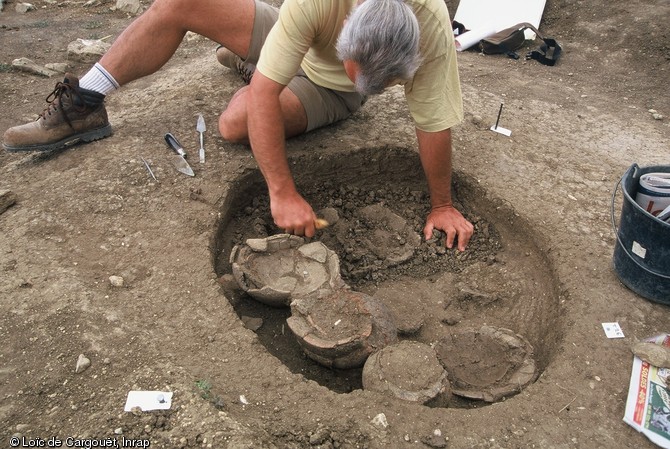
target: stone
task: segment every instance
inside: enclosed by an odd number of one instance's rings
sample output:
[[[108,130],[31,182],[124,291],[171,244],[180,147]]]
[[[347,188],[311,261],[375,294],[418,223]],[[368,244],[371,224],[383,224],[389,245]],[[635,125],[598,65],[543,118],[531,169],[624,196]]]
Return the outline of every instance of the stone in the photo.
[[[328,207],[319,211],[319,215],[328,222],[331,226],[335,224],[339,221],[339,214],[336,208]]]
[[[116,5],[116,9],[133,15],[137,15],[142,12],[143,8],[139,0],[117,0]]]
[[[241,320],[243,324],[246,328],[255,332],[256,331],[262,327],[263,323],[263,319],[261,318],[245,316],[241,316]]]
[[[0,190],[0,215],[4,212],[10,207],[16,203],[16,195],[12,191],[8,190]]]
[[[84,39],[78,38],[77,40],[69,43],[67,49],[68,60],[85,63],[95,63],[103,56],[112,45],[101,39],[95,40]]]
[[[49,64],[45,64],[45,68],[63,74],[69,71],[70,70],[70,66],[66,63],[47,63]]]
[[[447,448],[447,440],[442,435],[431,434],[430,436],[426,436],[421,438],[421,442],[430,447],[437,448]]]
[[[124,281],[123,277],[113,275],[108,278],[112,287],[114,287],[119,288],[124,286]]]
[[[663,346],[649,342],[639,342],[634,344],[631,349],[634,355],[650,364],[659,368],[670,368],[670,347]]]
[[[20,2],[16,4],[15,8],[16,12],[21,13],[27,13],[27,12],[35,10],[36,8],[33,4],[22,2]]]
[[[12,67],[25,72],[47,77],[51,77],[58,74],[56,72],[40,65],[29,59],[24,57],[25,58],[19,58],[12,61]]]
[[[76,364],[75,373],[79,374],[86,370],[86,369],[90,367],[91,363],[90,359],[87,358],[84,354],[80,354],[77,360]]]
[[[371,422],[374,425],[379,426],[377,427],[387,428],[389,425],[385,414],[384,413],[380,413],[374,417]]]

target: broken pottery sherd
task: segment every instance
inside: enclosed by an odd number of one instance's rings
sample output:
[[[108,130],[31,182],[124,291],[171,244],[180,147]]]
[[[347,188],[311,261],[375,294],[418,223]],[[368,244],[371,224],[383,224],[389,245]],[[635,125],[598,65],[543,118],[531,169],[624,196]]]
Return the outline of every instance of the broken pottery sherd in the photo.
[[[317,297],[313,296],[294,299],[291,304],[291,316],[287,320],[287,324],[296,337],[300,346],[308,357],[320,364],[329,367],[343,369],[353,368],[362,366],[369,355],[398,340],[397,333],[391,314],[383,305],[367,295],[343,288],[332,292],[329,296]]]
[[[531,344],[523,337],[508,329],[483,326],[478,329],[468,329],[453,333],[439,340],[435,347],[439,360],[447,370],[453,394],[468,398],[494,402],[516,394],[536,379],[538,373]]]
[[[370,232],[356,234],[356,244],[358,252],[373,256],[374,260],[366,264],[360,265],[353,269],[352,273],[357,275],[398,265],[411,259],[421,243],[421,237],[406,220],[392,211],[384,204],[380,203],[358,209],[350,220],[341,219],[337,221],[336,231],[336,237],[344,247],[351,246],[348,241],[350,233],[359,226],[354,223],[360,222]]]
[[[427,319],[422,307],[417,307],[418,294],[414,284],[395,284],[391,286],[381,286],[374,294],[373,298],[387,306],[394,318],[399,336],[408,336],[418,334]]]
[[[271,306],[288,306],[293,298],[311,296],[325,296],[335,290],[346,286],[340,275],[338,256],[321,242],[305,243],[303,238],[286,234],[282,234],[260,239],[248,239],[245,244],[235,246],[231,252],[230,259],[234,278],[242,289],[257,300]]]
[[[423,343],[412,341],[401,341],[401,342],[390,345],[371,355],[365,363],[362,374],[362,383],[365,390],[375,391],[407,401],[438,406],[446,406],[449,400],[450,388],[447,372],[441,364],[434,349]]]
[[[379,203],[359,209],[360,218],[371,227],[372,231],[369,235],[362,236],[361,240],[367,248],[383,261],[386,266],[395,266],[410,259],[421,242],[420,236],[406,220],[393,212],[383,204]]]

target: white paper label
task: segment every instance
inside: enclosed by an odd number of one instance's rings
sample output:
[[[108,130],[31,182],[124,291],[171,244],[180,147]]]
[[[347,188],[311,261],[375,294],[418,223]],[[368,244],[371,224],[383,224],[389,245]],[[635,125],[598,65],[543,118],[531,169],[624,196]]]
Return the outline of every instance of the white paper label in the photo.
[[[490,130],[497,132],[506,136],[509,137],[511,136],[511,130],[504,128],[500,126],[496,127],[495,125],[493,126],[491,126]]]
[[[149,391],[129,391],[124,409],[127,412],[131,411],[135,407],[139,407],[142,411],[161,410],[170,410],[173,392]]]
[[[611,323],[602,323],[603,328],[607,337],[610,338],[623,338],[624,336],[619,324],[616,321]]]
[[[632,251],[633,253],[643,259],[645,258],[646,254],[646,249],[639,244],[638,242],[634,241],[633,240]]]

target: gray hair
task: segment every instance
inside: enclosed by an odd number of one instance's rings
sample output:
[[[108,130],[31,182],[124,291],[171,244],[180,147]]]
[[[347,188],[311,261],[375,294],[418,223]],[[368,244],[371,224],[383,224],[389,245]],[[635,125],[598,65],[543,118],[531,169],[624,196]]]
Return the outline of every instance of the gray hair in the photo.
[[[401,0],[366,0],[351,13],[339,36],[336,49],[340,60],[351,60],[359,66],[360,72],[356,79],[356,90],[363,95],[380,94],[388,84],[396,79],[409,80],[413,77],[421,62],[419,50],[419,24],[412,10]]]

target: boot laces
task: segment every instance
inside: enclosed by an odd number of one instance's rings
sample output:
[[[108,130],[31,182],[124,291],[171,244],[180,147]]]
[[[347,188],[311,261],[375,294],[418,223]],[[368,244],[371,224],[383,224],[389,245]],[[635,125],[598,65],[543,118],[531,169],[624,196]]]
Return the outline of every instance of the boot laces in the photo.
[[[237,63],[236,61],[237,70],[240,75],[242,79],[246,84],[250,83],[256,68],[253,64],[243,62],[239,57]]]
[[[55,87],[55,88],[46,98],[47,106],[40,115],[41,118],[45,118],[59,111],[61,112],[67,124],[72,127],[70,120],[67,113],[63,107],[62,99],[64,95],[70,97],[72,109],[76,112],[84,112],[86,105],[77,88],[68,83],[62,82],[58,82]]]

